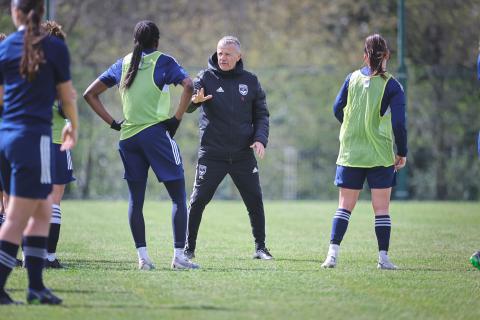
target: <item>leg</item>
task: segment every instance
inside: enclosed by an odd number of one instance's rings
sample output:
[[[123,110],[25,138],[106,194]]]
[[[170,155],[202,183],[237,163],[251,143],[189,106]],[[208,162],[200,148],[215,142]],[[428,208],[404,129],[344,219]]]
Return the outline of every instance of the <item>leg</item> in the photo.
[[[243,201],[247,209],[252,229],[252,233],[255,241],[255,250],[264,249],[265,247],[265,218],[263,202],[258,170],[256,161],[254,157],[250,159],[240,161],[231,165],[230,175],[233,181],[240,193]]]
[[[45,289],[43,282],[43,269],[45,264],[47,244],[47,239],[49,231],[51,212],[51,199],[50,197],[44,200],[36,200],[35,210],[29,220],[26,228],[24,232],[23,245],[23,249],[25,257],[25,265],[28,271],[29,283],[29,289],[38,290],[40,291]],[[14,202],[12,201],[12,207]]]
[[[187,224],[187,215],[186,200],[185,183],[184,179],[175,180],[164,182],[166,188],[172,200],[173,205],[172,208],[172,225],[174,241],[174,255],[171,265],[172,269],[198,269],[200,265],[191,262],[184,252]]]
[[[389,208],[391,192],[391,188],[387,188],[385,189],[371,189],[372,193],[372,204],[375,214],[375,231],[377,239],[379,251],[379,258],[378,269],[396,269],[397,267],[389,261],[388,253],[391,230],[391,219],[389,213]]]
[[[227,163],[224,161],[216,161],[203,159],[199,159],[197,165],[196,173],[193,190],[190,200],[190,207],[188,213],[187,245],[186,249],[189,251],[194,252],[196,247],[196,241],[200,224],[205,206],[210,202],[218,186],[225,176],[227,172]]]
[[[174,248],[179,249],[184,249],[186,240],[187,218],[186,196],[185,185],[185,179],[180,179],[178,180],[164,182],[166,188],[172,200],[172,225],[174,241]]]
[[[143,208],[147,181],[133,181],[127,180],[129,191],[129,202],[128,213],[129,223],[131,231],[135,244],[136,248],[146,247],[145,225],[143,213]]]
[[[46,268],[62,268],[63,266],[61,265],[56,257],[56,250],[59,238],[60,231],[61,225],[61,210],[60,203],[64,195],[65,185],[61,184],[54,184],[51,197],[52,197],[52,214],[50,222],[50,229],[48,237],[47,251],[47,255]]]
[[[347,230],[350,217],[358,199],[361,190],[350,189],[344,188],[339,188],[339,204],[333,219],[332,226],[330,244],[340,245]]]
[[[148,255],[146,245],[145,230],[145,226],[143,214],[143,207],[149,167],[149,162],[141,146],[142,137],[140,133],[132,137],[119,142],[119,151],[125,171],[124,175],[129,189],[129,202],[128,215],[130,228],[137,250],[139,261],[139,270],[145,270],[155,269]]]
[[[392,263],[391,263],[387,254],[388,253],[391,230],[391,221],[389,213],[389,209],[392,186],[395,184],[395,175],[394,166],[388,167],[377,167],[369,169],[367,176],[368,183],[371,189],[372,199],[372,204],[375,215],[375,229],[379,250],[379,261],[377,267],[380,269],[396,269],[397,267]]]
[[[335,183],[339,188],[339,205],[333,218],[332,225],[329,250],[328,249],[327,257],[322,265],[325,268],[332,268],[336,266],[341,242],[347,230],[351,214],[358,200],[359,195],[363,187],[366,171],[362,168],[355,168],[351,167],[337,166],[335,181]]]
[[[24,230],[32,213],[32,208],[35,204],[37,200],[28,199],[24,198],[12,197],[5,222],[0,230],[0,304],[10,304],[15,302],[7,295],[4,289],[6,282],[12,270],[16,265],[16,257],[21,239],[23,230]]]

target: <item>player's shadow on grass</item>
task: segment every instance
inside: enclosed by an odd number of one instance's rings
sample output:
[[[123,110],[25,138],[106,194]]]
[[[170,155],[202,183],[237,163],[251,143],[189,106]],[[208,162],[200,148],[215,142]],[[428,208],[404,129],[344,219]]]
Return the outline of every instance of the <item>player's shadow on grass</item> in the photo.
[[[98,292],[94,290],[66,290],[51,288],[55,293],[69,293],[88,294],[93,294]],[[10,292],[24,292],[27,290],[24,288],[10,288],[6,290]],[[118,292],[114,292],[112,293],[116,293]]]
[[[133,304],[135,305],[128,304],[120,305],[116,304],[108,305],[101,305],[79,304],[71,304],[65,303],[62,307],[71,308],[80,308],[113,309],[127,309],[156,310],[160,309],[177,310],[190,310],[213,311],[237,311],[233,308],[218,307],[211,305],[157,305]]]
[[[289,262],[297,262],[301,263],[308,262],[315,263],[319,263],[322,262],[318,259],[313,259],[315,258],[309,259],[304,259],[286,258],[276,258],[275,261],[280,262],[284,261]]]
[[[134,270],[131,265],[133,264],[132,260],[96,260],[88,259],[90,260],[82,259],[74,259],[70,260],[67,260],[62,263],[66,269],[101,269],[110,270],[125,271]]]

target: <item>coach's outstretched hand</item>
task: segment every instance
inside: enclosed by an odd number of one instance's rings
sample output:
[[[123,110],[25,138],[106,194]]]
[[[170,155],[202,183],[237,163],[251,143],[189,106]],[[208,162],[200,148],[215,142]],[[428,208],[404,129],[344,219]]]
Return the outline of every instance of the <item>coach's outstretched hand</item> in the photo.
[[[196,92],[194,93],[192,97],[191,102],[195,104],[203,103],[203,102],[212,98],[212,95],[210,95],[204,96],[204,90],[205,89],[201,88]]]
[[[113,120],[110,126],[110,128],[114,130],[119,131],[121,130],[121,126],[124,121],[124,120],[120,122],[118,122],[115,120]]]
[[[161,123],[165,125],[167,130],[169,133],[171,138],[173,138],[180,124],[181,120],[177,119],[175,116],[172,116],[172,117],[168,119],[161,122]]]

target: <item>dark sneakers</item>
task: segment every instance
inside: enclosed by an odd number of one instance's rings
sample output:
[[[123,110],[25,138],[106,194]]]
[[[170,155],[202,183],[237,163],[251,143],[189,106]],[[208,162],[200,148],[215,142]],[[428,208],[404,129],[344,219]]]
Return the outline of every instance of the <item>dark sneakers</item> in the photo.
[[[58,259],[52,260],[54,261],[48,261],[50,260],[46,259],[45,266],[45,268],[60,269],[65,267],[60,263]]]
[[[191,259],[195,258],[194,250],[187,248],[184,250],[184,254],[187,259],[191,260]]]
[[[253,259],[268,260],[272,260],[273,258],[273,257],[270,253],[267,248],[263,247],[265,248],[261,248],[257,249],[253,256]]]
[[[18,305],[23,303],[16,301],[15,301],[4,291],[2,292],[0,292],[0,305]]]
[[[62,303],[62,299],[61,299],[53,294],[50,289],[46,288],[42,289],[44,290],[40,290],[28,289],[27,296],[27,302],[30,304],[41,304],[58,305]]]

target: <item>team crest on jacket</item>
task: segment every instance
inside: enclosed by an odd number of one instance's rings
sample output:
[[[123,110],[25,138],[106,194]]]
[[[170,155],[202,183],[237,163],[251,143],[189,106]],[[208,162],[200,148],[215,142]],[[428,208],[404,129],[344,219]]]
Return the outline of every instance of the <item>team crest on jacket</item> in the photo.
[[[199,179],[203,179],[204,176],[207,170],[207,167],[204,165],[199,164],[198,167],[198,177]]]
[[[244,84],[239,84],[239,91],[241,95],[246,96],[248,93],[248,86]]]

